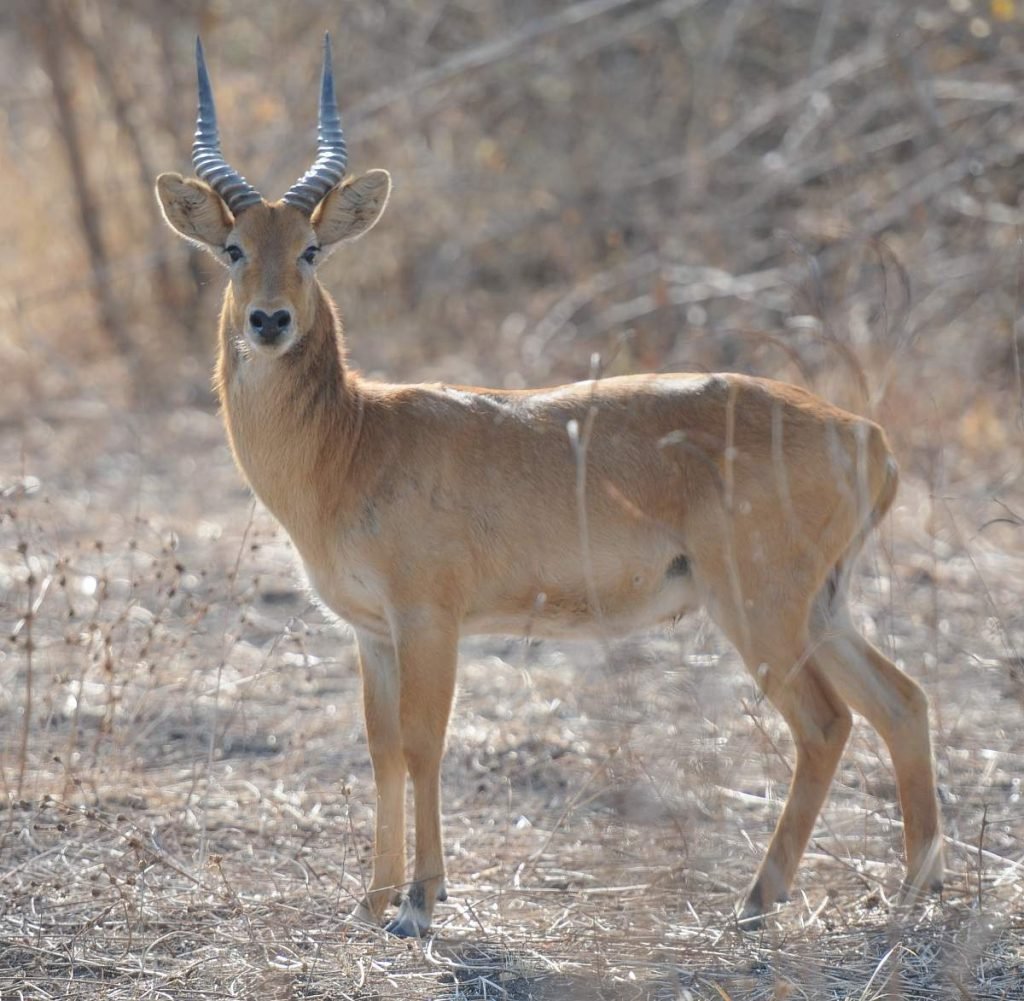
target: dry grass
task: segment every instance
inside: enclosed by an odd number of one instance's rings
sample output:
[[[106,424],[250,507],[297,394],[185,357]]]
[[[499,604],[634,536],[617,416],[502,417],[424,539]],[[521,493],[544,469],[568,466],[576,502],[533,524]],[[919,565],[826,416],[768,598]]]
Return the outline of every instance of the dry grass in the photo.
[[[876,549],[863,583],[865,627],[926,682],[932,697],[952,875],[942,901],[902,916],[890,904],[903,867],[891,771],[875,735],[859,727],[800,875],[796,897],[759,935],[737,931],[731,911],[764,846],[789,780],[788,740],[780,720],[760,702],[733,655],[701,620],[611,647],[474,639],[463,644],[462,684],[445,771],[451,903],[438,909],[435,938],[413,945],[345,925],[344,916],[368,879],[372,792],[351,639],[322,620],[294,583],[289,547],[267,515],[250,512],[212,415],[179,413],[158,475],[105,487],[103,508],[76,500],[58,463],[42,482],[15,480],[5,490],[3,565],[10,607],[22,610],[3,654],[6,812],[1,821],[0,988],[31,997],[815,998],[1024,998],[1020,680],[1002,649],[1022,637],[978,616],[979,605],[1011,607],[1024,562],[980,541],[915,567],[914,487],[908,487],[892,533],[894,552]],[[111,469],[123,469],[138,437],[157,433],[158,419],[139,414],[104,446]],[[202,479],[195,477],[193,455],[206,455]],[[146,521],[129,511],[161,511]]]
[[[1024,36],[1014,4],[697,0],[388,2],[335,9],[314,1],[236,11],[196,2],[69,4],[48,0],[0,12],[0,183],[15,193],[0,219],[0,367],[0,941],[0,997],[6,998],[661,999],[971,999],[1024,999],[1024,614],[1024,454],[1019,281]],[[951,877],[942,899],[906,914],[891,905],[902,871],[899,818],[888,758],[873,732],[857,727],[789,903],[757,934],[737,930],[731,908],[758,863],[786,792],[791,757],[787,733],[710,625],[699,619],[608,647],[495,639],[466,641],[445,774],[449,892],[430,941],[408,943],[344,924],[368,876],[373,796],[351,637],[325,621],[296,582],[288,543],[239,482],[206,390],[210,323],[221,278],[162,232],[141,166],[183,170],[191,124],[189,43],[200,23],[213,60],[229,154],[250,177],[276,191],[304,170],[293,109],[307,106],[321,28],[335,30],[355,168],[388,165],[400,183],[388,216],[355,255],[336,255],[325,278],[341,296],[357,364],[387,377],[533,386],[586,375],[597,352],[604,372],[733,368],[794,379],[885,421],[904,469],[898,506],[864,561],[857,611],[867,633],[924,684],[931,697]],[[70,222],[75,210],[46,77],[37,66],[39,10],[61,34],[83,132],[99,138],[84,151],[111,287],[131,348],[117,355],[92,309],[97,275]],[[112,83],[96,70],[91,50],[111,60]]]

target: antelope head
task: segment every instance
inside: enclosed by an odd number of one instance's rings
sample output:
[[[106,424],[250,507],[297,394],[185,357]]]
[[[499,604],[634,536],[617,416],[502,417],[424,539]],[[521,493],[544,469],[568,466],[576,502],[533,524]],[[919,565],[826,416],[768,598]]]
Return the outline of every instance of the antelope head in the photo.
[[[225,318],[235,335],[254,353],[279,357],[287,352],[312,328],[321,291],[316,278],[316,267],[338,243],[359,237],[376,223],[388,200],[391,184],[389,172],[377,168],[358,176],[345,176],[346,146],[335,96],[329,35],[325,37],[319,111],[318,156],[310,169],[276,202],[270,203],[226,161],[221,151],[213,95],[199,39],[196,45],[199,102],[192,160],[198,179],[163,172],[157,179],[157,195],[166,221],[182,237],[210,251],[229,271],[229,286],[225,296]]]

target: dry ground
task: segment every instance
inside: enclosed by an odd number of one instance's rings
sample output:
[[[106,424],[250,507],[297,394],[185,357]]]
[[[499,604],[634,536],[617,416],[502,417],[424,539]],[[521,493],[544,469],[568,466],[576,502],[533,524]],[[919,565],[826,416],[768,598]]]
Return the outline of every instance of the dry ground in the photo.
[[[861,607],[865,629],[924,683],[931,694],[951,873],[943,899],[907,916],[890,907],[901,873],[899,820],[887,758],[873,732],[858,726],[799,878],[794,900],[758,934],[737,931],[731,909],[765,846],[789,779],[789,737],[717,635],[700,618],[610,647],[477,639],[463,645],[461,685],[445,771],[450,903],[439,906],[434,938],[414,944],[345,926],[345,914],[367,879],[372,795],[353,645],[344,628],[327,624],[296,581],[287,541],[237,479],[214,412],[127,413],[84,401],[21,426],[3,455],[4,467],[24,469],[4,482],[1,560],[7,640],[0,661],[6,811],[0,816],[0,996],[34,998],[783,998],[1024,998],[1024,863],[1020,773],[1024,758],[1022,675],[1010,652],[1024,644],[1016,608],[1024,562],[1003,545],[1017,527],[998,524],[946,553],[924,529],[930,504],[919,483],[906,483],[893,521],[865,561]]]

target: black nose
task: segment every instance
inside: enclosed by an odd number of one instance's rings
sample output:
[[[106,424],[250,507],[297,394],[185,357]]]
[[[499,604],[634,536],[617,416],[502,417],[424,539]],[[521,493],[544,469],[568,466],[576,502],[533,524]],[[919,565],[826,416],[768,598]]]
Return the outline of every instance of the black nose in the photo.
[[[290,311],[283,309],[276,310],[272,315],[268,315],[264,310],[257,309],[250,312],[249,320],[250,327],[263,343],[272,344],[277,340],[279,336],[287,330],[291,322]]]

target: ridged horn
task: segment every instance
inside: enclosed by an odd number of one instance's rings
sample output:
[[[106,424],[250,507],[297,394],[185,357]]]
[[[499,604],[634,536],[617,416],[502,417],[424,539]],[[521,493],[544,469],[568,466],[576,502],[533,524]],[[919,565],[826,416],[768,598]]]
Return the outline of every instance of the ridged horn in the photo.
[[[235,216],[248,207],[263,200],[261,194],[226,162],[222,154],[211,85],[206,67],[201,39],[196,39],[196,58],[198,81],[198,103],[197,124],[192,150],[192,160],[197,176],[209,184],[221,197]]]
[[[327,192],[341,181],[344,176],[347,159],[347,150],[335,96],[330,38],[325,33],[318,125],[318,155],[311,168],[287,191],[282,200],[309,216]]]

